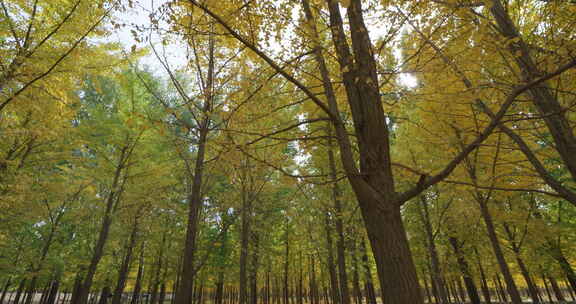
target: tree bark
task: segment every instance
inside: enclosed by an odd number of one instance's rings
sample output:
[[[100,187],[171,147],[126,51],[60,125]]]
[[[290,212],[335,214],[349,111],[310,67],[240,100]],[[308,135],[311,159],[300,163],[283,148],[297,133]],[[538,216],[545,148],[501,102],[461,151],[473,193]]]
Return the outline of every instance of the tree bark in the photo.
[[[107,304],[108,302],[108,298],[110,297],[111,291],[109,286],[107,285],[102,289],[98,303],[99,304]]]
[[[138,269],[137,276],[132,296],[131,303],[132,304],[138,304],[140,300],[140,296],[141,294],[143,277],[144,265],[144,243],[142,243],[140,250],[139,266]]]
[[[336,232],[338,237],[337,244],[337,253],[338,269],[340,288],[340,299],[342,304],[350,304],[350,294],[348,284],[346,261],[346,254],[344,230],[342,216],[343,211],[340,190],[338,184],[337,174],[334,153],[332,145],[332,134],[331,127],[328,125],[328,138],[327,149],[329,164],[330,176],[332,183],[332,198],[335,215],[335,220]]]
[[[212,89],[214,84],[214,60],[215,40],[212,34],[209,37],[209,59],[206,86],[203,112],[204,117],[199,124],[198,129],[198,146],[191,189],[188,198],[188,202],[189,208],[185,242],[180,279],[175,296],[174,304],[192,304],[192,299],[191,290],[193,289],[193,285],[195,274],[194,262],[198,222],[202,208],[202,196],[201,192],[202,188],[204,168],[204,163],[210,126],[210,118],[208,114],[212,109],[213,105],[214,93]],[[196,127],[190,126],[186,126],[191,130],[196,129]]]
[[[553,291],[558,302],[565,302],[566,300],[558,284],[556,279],[550,276],[549,275],[548,279],[551,285]]]
[[[370,265],[367,252],[366,243],[363,237],[360,246],[361,244],[362,259],[362,263],[364,270],[364,275],[366,302],[368,304],[375,304],[377,303],[375,290],[374,287]]]
[[[500,245],[492,218],[489,212],[486,200],[482,197],[478,197],[478,201],[480,206],[481,214],[486,226],[487,231],[493,251],[495,255],[501,272],[503,276],[506,283],[507,288],[513,304],[521,304],[522,300],[507,263]]]
[[[6,280],[4,287],[2,291],[2,295],[0,297],[0,304],[4,304],[5,298],[8,290],[11,284],[11,277],[8,277]]]
[[[13,304],[18,304],[20,303],[20,299],[22,294],[25,287],[25,285],[27,280],[28,279],[24,278],[20,281],[20,283],[17,289],[15,298]]]
[[[129,157],[135,146],[135,142],[131,148],[127,143],[121,150],[119,159],[117,163],[113,180],[110,186],[110,192],[107,197],[106,202],[106,207],[98,237],[86,275],[82,283],[74,294],[72,295],[71,304],[86,304],[95,274],[99,263],[104,253],[104,248],[106,244],[112,222],[112,216],[119,202],[121,193],[123,192],[123,187],[127,177],[121,182],[123,170]]]
[[[466,288],[468,295],[472,304],[480,304],[480,298],[475,284],[472,277],[468,263],[465,258],[465,257],[461,251],[461,245],[457,238],[453,236],[449,236],[449,241],[452,247],[457,258],[458,266],[464,280]]]
[[[338,284],[338,280],[336,268],[334,261],[333,251],[332,228],[331,229],[330,217],[328,213],[324,213],[325,225],[325,231],[327,246],[327,264],[329,275],[331,290],[334,291],[330,294],[333,304],[340,304],[340,296]]]
[[[432,225],[430,219],[427,202],[423,194],[420,198],[420,203],[418,206],[419,215],[426,235],[428,253],[430,258],[430,262],[432,274],[433,279],[437,289],[439,300],[442,303],[448,303],[448,297],[445,282],[442,276],[442,272],[440,268],[440,263],[435,243],[435,238]]]
[[[571,125],[566,115],[566,111],[552,93],[552,89],[545,83],[541,83],[540,85],[530,88],[529,93],[532,98],[532,102],[541,115],[554,141],[554,146],[573,179],[576,179],[576,139],[574,136]],[[528,47],[522,38],[516,26],[503,6],[500,0],[492,0],[490,8],[491,13],[495,20],[501,34],[511,42],[507,46],[520,70],[522,75],[522,81],[529,82],[541,76],[543,72],[538,68],[532,56]]]
[[[122,300],[122,297],[128,276],[131,260],[132,262],[132,256],[133,250],[136,244],[137,239],[138,227],[138,220],[136,217],[134,220],[129,239],[129,241],[126,247],[126,252],[118,273],[118,277],[115,289],[112,298],[111,304],[121,304]]]

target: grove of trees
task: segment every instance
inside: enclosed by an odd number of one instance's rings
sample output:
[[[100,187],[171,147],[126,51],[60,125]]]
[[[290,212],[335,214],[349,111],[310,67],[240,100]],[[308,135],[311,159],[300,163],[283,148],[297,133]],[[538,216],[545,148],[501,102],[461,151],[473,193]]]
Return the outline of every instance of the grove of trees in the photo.
[[[0,304],[286,304],[555,303],[576,302],[576,20],[576,2],[565,0],[89,0],[0,0]]]

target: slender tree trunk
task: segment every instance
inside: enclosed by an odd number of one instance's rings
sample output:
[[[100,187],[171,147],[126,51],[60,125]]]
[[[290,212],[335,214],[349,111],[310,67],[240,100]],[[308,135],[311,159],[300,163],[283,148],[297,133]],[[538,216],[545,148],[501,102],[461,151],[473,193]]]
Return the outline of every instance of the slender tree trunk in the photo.
[[[497,273],[495,277],[496,286],[499,292],[502,302],[507,303],[508,303],[508,299],[507,294],[504,288],[500,279],[500,277]]]
[[[250,285],[250,304],[258,304],[258,290],[257,286],[258,280],[259,253],[259,237],[257,231],[252,231],[253,248],[251,265],[250,280],[251,284]]]
[[[425,233],[427,241],[427,247],[431,265],[432,279],[433,279],[437,289],[439,300],[442,303],[448,303],[448,297],[444,280],[442,276],[442,272],[440,268],[440,263],[435,243],[433,229],[430,219],[427,202],[423,194],[420,198],[419,209],[418,207],[420,219],[424,228]]]
[[[521,273],[527,285],[528,291],[529,294],[532,299],[532,303],[540,303],[537,288],[531,277],[527,268],[521,257],[519,251],[514,251],[517,263],[521,271]]]
[[[24,278],[20,281],[20,283],[17,289],[15,298],[13,304],[18,304],[20,303],[20,299],[24,289],[27,280],[28,279]]]
[[[362,263],[364,270],[364,276],[366,300],[367,304],[377,304],[376,296],[372,276],[366,245],[364,238],[362,238],[361,244],[362,259]]]
[[[555,278],[551,277],[548,277],[548,281],[549,280],[553,291],[558,302],[564,302],[566,301],[564,296]]]
[[[160,288],[160,292],[158,302],[158,304],[164,304],[166,299],[166,284],[164,280],[161,284]]]
[[[46,299],[45,304],[56,304],[56,301],[58,293],[60,286],[60,280],[59,278],[55,278],[52,282],[49,292],[49,293]],[[105,304],[107,303],[102,303]]]
[[[104,253],[104,248],[106,244],[112,223],[112,215],[119,202],[120,198],[126,178],[121,182],[121,175],[131,152],[134,146],[125,145],[121,150],[119,160],[116,168],[114,177],[110,187],[110,192],[107,197],[106,202],[106,209],[103,218],[100,231],[98,237],[86,275],[83,282],[79,287],[76,293],[72,294],[71,304],[86,304],[88,300],[89,294],[96,271],[99,263]]]
[[[28,288],[26,292],[26,295],[24,303],[27,304],[31,304],[32,302],[32,300],[36,292],[36,290],[37,276],[33,276],[29,283]]]
[[[6,296],[8,290],[11,284],[11,277],[8,277],[6,280],[4,287],[2,291],[2,295],[0,297],[0,304],[4,304],[4,303]]]
[[[314,304],[318,304],[320,303],[318,286],[316,279],[315,260],[313,255],[310,255],[310,268],[311,266],[310,275],[310,283],[311,303]]]
[[[140,296],[142,288],[143,275],[144,267],[144,243],[142,243],[140,251],[139,266],[136,280],[131,301],[131,304],[138,304],[140,300]]]
[[[158,256],[156,268],[156,270],[152,284],[152,290],[150,296],[150,304],[157,304],[158,296],[158,291],[160,283],[163,264],[164,248],[166,240],[166,232],[164,232],[162,236],[161,247],[160,245]],[[158,303],[161,304],[163,303]]]
[[[480,207],[482,217],[486,225],[487,232],[495,255],[501,272],[504,277],[506,284],[511,300],[513,304],[521,304],[522,302],[521,298],[505,258],[498,239],[493,221],[491,216],[489,212],[486,200],[482,197],[478,197],[478,200]]]
[[[490,304],[492,303],[490,293],[490,291],[484,270],[481,261],[480,256],[477,251],[474,247],[474,252],[477,259],[478,269],[480,274],[481,280],[481,287],[483,295],[484,301],[486,304]]]
[[[107,285],[106,284],[104,288],[103,286],[100,296],[100,300],[99,298],[98,304],[107,304],[108,302],[108,298],[110,297],[111,291],[110,287]]]
[[[128,276],[129,272],[130,264],[131,263],[133,250],[136,245],[138,230],[138,218],[136,217],[133,223],[128,243],[126,247],[126,252],[118,273],[118,277],[111,304],[121,304],[122,297]]]
[[[355,304],[362,304],[362,297],[360,285],[358,258],[357,253],[356,245],[356,241],[352,239],[351,246],[352,259],[353,273],[353,287],[355,300]]]
[[[331,288],[333,292],[330,294],[333,304],[340,304],[340,295],[338,285],[338,280],[336,268],[334,261],[333,250],[332,230],[331,228],[330,217],[328,213],[325,213],[324,218],[325,216],[325,230],[327,246],[327,263]]]
[[[350,304],[350,294],[348,284],[346,261],[346,254],[344,230],[342,216],[343,211],[340,190],[338,184],[337,174],[334,153],[332,145],[332,131],[330,126],[328,126],[328,155],[330,172],[330,176],[332,180],[332,198],[335,215],[335,220],[336,232],[338,237],[337,242],[337,255],[340,290],[340,299],[342,304]]]
[[[420,277],[422,277],[425,289],[426,296],[428,303],[432,303],[433,302],[432,297],[428,283],[428,280],[425,278],[427,277],[425,274]]]
[[[252,200],[248,196],[248,191],[245,184],[247,183],[245,176],[242,179],[241,185],[242,189],[241,193],[242,199],[242,213],[241,236],[240,261],[240,279],[239,286],[240,300],[239,304],[248,304],[248,290],[249,286],[248,269],[249,247],[249,242],[251,231]],[[247,173],[248,168],[243,168],[241,169],[243,176]],[[247,159],[245,161],[247,164]]]
[[[475,284],[472,277],[468,263],[465,258],[461,251],[461,247],[460,243],[456,237],[450,235],[449,241],[454,251],[457,258],[459,269],[463,277],[468,295],[472,304],[480,304],[480,298]]]
[[[283,304],[289,304],[289,271],[289,254],[290,250],[289,241],[289,229],[287,219],[286,222],[285,243],[284,268],[284,278],[283,282],[284,286],[283,290],[284,294],[284,300]]]
[[[199,136],[198,138],[197,151],[192,184],[188,199],[189,209],[185,243],[181,270],[180,281],[176,291],[174,304],[188,304],[192,303],[192,296],[190,291],[192,291],[195,274],[194,264],[196,241],[198,226],[198,222],[202,208],[202,194],[201,194],[203,179],[204,165],[208,136],[210,129],[210,118],[208,114],[212,110],[214,95],[213,89],[214,83],[214,60],[215,40],[211,34],[209,40],[209,61],[208,66],[207,79],[204,93],[205,97],[203,111],[204,118],[197,127],[189,126],[189,129],[198,129]]]

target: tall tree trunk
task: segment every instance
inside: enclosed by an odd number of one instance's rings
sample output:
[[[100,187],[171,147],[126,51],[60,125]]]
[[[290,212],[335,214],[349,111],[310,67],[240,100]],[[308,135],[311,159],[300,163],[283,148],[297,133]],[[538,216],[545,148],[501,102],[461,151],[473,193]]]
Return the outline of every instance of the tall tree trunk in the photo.
[[[369,36],[362,15],[361,1],[351,1],[348,10],[350,30],[354,54],[352,55],[346,39],[338,0],[327,0],[330,17],[330,27],[351,111],[358,143],[360,159],[360,172],[356,169],[355,161],[345,127],[337,116],[339,111],[331,80],[322,53],[322,48],[317,48],[315,54],[323,81],[325,91],[337,136],[343,165],[357,198],[369,237],[376,262],[382,293],[383,304],[422,304],[423,300],[400,212],[400,202],[395,189],[391,166],[388,128],[382,106],[375,61]],[[315,22],[307,0],[303,0],[303,6],[314,36],[313,40],[317,41],[319,36],[315,26]]]
[[[20,303],[20,299],[22,294],[25,287],[25,285],[27,280],[28,279],[25,278],[21,279],[20,283],[17,289],[15,298],[13,304],[18,304]]]
[[[366,245],[364,238],[362,238],[361,245],[362,259],[362,263],[364,270],[364,276],[366,300],[367,304],[377,304],[376,296],[372,276]]]
[[[144,265],[144,243],[142,243],[140,250],[139,266],[138,269],[137,276],[132,296],[131,303],[132,304],[138,304],[140,300],[140,297],[142,288]]]
[[[111,291],[111,290],[107,283],[102,289],[98,303],[99,304],[107,304],[108,302],[108,298],[110,297]]]
[[[352,239],[350,251],[351,251],[352,256],[353,276],[353,291],[355,299],[355,304],[362,304],[362,297],[360,285],[359,270],[357,251],[356,245],[356,241]]]
[[[486,304],[490,304],[492,303],[490,294],[490,290],[488,286],[488,282],[481,262],[480,256],[476,248],[474,248],[474,252],[477,260],[478,268],[480,274],[481,280],[481,287],[483,295],[484,301]]]
[[[257,286],[258,280],[259,253],[259,237],[257,231],[252,231],[253,248],[251,265],[250,278],[250,304],[257,304],[258,300],[258,290]]]
[[[493,221],[488,209],[487,203],[485,199],[479,195],[478,200],[480,207],[482,217],[485,223],[489,239],[492,246],[493,251],[495,255],[501,272],[503,276],[506,283],[507,289],[510,296],[513,304],[521,304],[522,302],[521,298],[505,258],[498,239]]]
[[[333,304],[340,304],[340,296],[338,284],[338,280],[336,268],[334,261],[333,250],[332,230],[331,228],[330,217],[328,213],[324,213],[325,223],[325,231],[327,246],[327,265],[329,274],[329,278],[331,289],[333,292],[330,294]]]
[[[60,280],[59,278],[55,278],[50,286],[49,292],[47,297],[44,303],[47,304],[55,304],[60,285]]]
[[[318,286],[316,278],[315,261],[314,256],[310,254],[310,286],[311,300],[311,304],[318,304],[320,303]]]
[[[0,297],[0,304],[4,304],[5,298],[8,290],[11,284],[11,277],[8,277],[6,280],[4,287],[2,290],[2,295]]]
[[[448,297],[444,280],[442,276],[442,272],[440,268],[440,263],[435,243],[435,238],[432,225],[430,219],[427,202],[423,194],[420,199],[419,209],[418,207],[420,219],[424,228],[425,233],[427,241],[428,254],[430,258],[430,263],[431,267],[432,277],[436,286],[439,299],[440,303],[448,303]]]
[[[121,304],[122,297],[128,276],[129,272],[130,264],[131,263],[133,250],[136,244],[137,237],[138,231],[138,218],[136,217],[133,223],[128,243],[126,246],[126,252],[118,273],[118,277],[112,298],[111,304]]]
[[[532,299],[532,303],[540,303],[539,298],[538,291],[536,286],[532,279],[528,270],[524,262],[520,256],[519,252],[515,251],[515,255],[517,263],[521,271],[521,273],[527,285],[528,291],[529,294]]]
[[[328,126],[328,148],[327,150],[329,162],[330,175],[332,182],[332,198],[334,210],[336,231],[338,237],[337,244],[337,255],[340,290],[340,299],[342,304],[350,304],[350,294],[348,284],[346,261],[346,254],[344,230],[342,217],[343,211],[340,190],[338,184],[337,174],[334,153],[332,143],[332,131],[330,126]]]
[[[284,270],[283,277],[284,275],[283,284],[283,294],[284,292],[283,300],[284,298],[283,304],[290,304],[289,299],[289,254],[290,250],[289,241],[289,233],[288,220],[286,220],[285,242],[284,268]]]
[[[461,245],[457,238],[453,236],[449,236],[449,241],[454,251],[457,258],[458,266],[464,280],[467,292],[469,297],[472,304],[480,304],[480,298],[475,284],[472,277],[468,263],[465,258],[465,257],[461,251]]]
[[[150,304],[157,304],[158,296],[158,291],[161,279],[162,267],[163,269],[164,248],[166,240],[166,233],[165,231],[162,235],[161,245],[159,249],[158,257],[157,261],[156,270],[154,276],[154,278],[152,284],[152,290],[150,296]],[[158,303],[161,304],[163,303]]]
[[[121,182],[121,176],[127,161],[135,146],[135,142],[131,148],[127,143],[121,150],[119,159],[116,167],[114,176],[110,188],[110,192],[107,197],[106,202],[106,207],[98,237],[88,268],[87,272],[82,283],[76,292],[72,294],[71,304],[86,304],[95,274],[99,263],[104,253],[104,248],[106,244],[112,223],[112,216],[119,202],[124,187],[123,187],[127,177]]]
[[[206,84],[204,93],[205,97],[203,109],[202,108],[204,117],[198,126],[187,126],[190,130],[197,129],[199,134],[198,138],[197,151],[191,189],[188,198],[188,219],[183,256],[180,279],[176,292],[174,302],[176,304],[192,304],[192,299],[191,290],[193,289],[193,285],[195,274],[194,262],[198,222],[202,208],[202,188],[204,168],[204,161],[206,152],[208,136],[210,129],[210,119],[209,114],[213,107],[214,95],[213,89],[214,83],[215,40],[212,34],[209,37],[209,58]]]
[[[160,288],[160,292],[159,299],[158,303],[160,304],[164,304],[166,296],[166,285],[165,281],[163,281]]]
[[[548,277],[548,281],[549,280],[553,291],[558,302],[564,302],[566,301],[564,296],[555,278],[551,277]]]
[[[249,247],[249,241],[251,234],[252,201],[248,194],[246,187],[247,182],[244,175],[241,182],[242,192],[241,190],[242,202],[242,213],[241,236],[240,259],[240,274],[239,291],[240,295],[239,304],[248,304],[248,296],[249,284],[248,269]],[[248,168],[242,168],[241,170],[243,175],[247,174]],[[246,158],[244,162],[248,162]]]
[[[495,279],[496,284],[495,285],[497,288],[499,292],[502,302],[507,303],[509,303],[508,300],[507,294],[504,288],[503,287],[499,274],[496,274]]]

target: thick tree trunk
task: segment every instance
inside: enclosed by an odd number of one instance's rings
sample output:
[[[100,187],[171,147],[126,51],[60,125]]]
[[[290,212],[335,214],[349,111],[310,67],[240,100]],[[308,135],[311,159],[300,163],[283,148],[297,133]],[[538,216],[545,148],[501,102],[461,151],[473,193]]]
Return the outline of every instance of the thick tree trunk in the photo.
[[[522,302],[521,297],[519,293],[505,258],[498,239],[493,221],[488,209],[487,203],[485,199],[479,196],[478,200],[480,207],[482,217],[485,223],[489,239],[492,246],[493,251],[495,255],[501,272],[503,276],[506,283],[507,289],[513,304],[521,304]]]
[[[422,304],[423,300],[400,212],[400,206],[395,189],[391,166],[389,138],[389,132],[382,106],[376,65],[368,32],[363,19],[361,1],[351,1],[347,11],[351,35],[353,55],[347,44],[338,0],[327,0],[330,19],[330,28],[342,74],[344,84],[354,123],[360,158],[360,172],[357,171],[345,129],[340,121],[333,121],[340,146],[342,162],[358,201],[371,243],[377,267],[381,288],[383,304]],[[321,53],[317,50],[317,59],[319,63],[325,89],[332,113],[339,113],[333,90],[326,90],[331,84]]]

